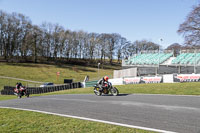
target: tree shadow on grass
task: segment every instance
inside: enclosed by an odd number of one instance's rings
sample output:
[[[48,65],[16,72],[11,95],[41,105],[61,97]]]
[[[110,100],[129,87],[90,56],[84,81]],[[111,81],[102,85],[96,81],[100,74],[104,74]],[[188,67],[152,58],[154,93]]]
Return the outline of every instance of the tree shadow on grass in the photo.
[[[38,68],[39,67],[44,67],[41,65],[39,65],[31,63],[7,63],[7,65],[14,66],[28,67],[34,67]]]
[[[89,72],[98,72],[95,70],[90,70],[92,69],[87,67],[76,65],[72,65],[68,64],[66,65],[57,65],[58,68],[63,68],[71,70],[78,72],[80,71]]]
[[[51,68],[52,66],[53,65],[57,67],[58,68],[68,69],[73,71],[80,72],[78,71],[93,72],[98,72],[95,70],[93,70],[90,68],[78,65],[73,65],[69,64],[65,65],[67,64],[62,65],[58,64],[59,65],[53,64],[49,64],[35,63],[37,64],[31,63],[7,63],[7,65],[14,66],[27,67],[40,68],[44,67],[47,68]]]

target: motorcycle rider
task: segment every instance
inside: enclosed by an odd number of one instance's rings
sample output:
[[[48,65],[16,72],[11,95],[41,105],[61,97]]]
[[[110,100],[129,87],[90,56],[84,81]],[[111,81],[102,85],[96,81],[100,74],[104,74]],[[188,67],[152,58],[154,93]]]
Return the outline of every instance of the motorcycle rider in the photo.
[[[106,89],[107,88],[108,80],[109,79],[108,76],[106,76],[104,77],[98,81],[98,82],[100,89],[99,91],[101,91],[105,88]]]
[[[21,83],[16,83],[16,86],[17,92],[18,94],[20,87],[23,85]]]
[[[21,89],[19,88],[23,85],[20,83],[16,83],[16,88],[19,89]]]

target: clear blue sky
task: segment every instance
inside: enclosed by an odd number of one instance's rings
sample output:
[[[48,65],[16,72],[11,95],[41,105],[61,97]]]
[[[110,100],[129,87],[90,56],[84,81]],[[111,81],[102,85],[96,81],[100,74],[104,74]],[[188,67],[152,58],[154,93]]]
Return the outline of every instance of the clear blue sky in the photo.
[[[188,14],[192,9],[193,6],[198,4],[198,0],[0,0],[0,9],[8,13],[16,12],[21,13],[27,16],[31,19],[33,24],[39,25],[45,22],[57,23],[68,29],[75,31],[82,30],[87,32],[106,33],[118,33],[132,42],[139,40],[146,39],[154,42],[160,44],[159,38],[163,39],[161,45],[165,48],[173,43],[178,43],[183,44],[184,40],[182,36],[177,34],[178,27],[185,19]]]

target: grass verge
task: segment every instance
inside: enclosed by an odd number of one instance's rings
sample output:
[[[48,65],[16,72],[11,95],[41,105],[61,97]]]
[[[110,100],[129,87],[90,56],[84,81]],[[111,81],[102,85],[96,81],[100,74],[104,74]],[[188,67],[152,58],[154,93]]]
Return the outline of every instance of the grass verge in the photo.
[[[129,94],[163,94],[180,95],[200,95],[200,82],[193,82],[189,83],[169,83],[151,84],[133,84],[116,86],[119,90],[120,93]],[[88,87],[90,88],[82,88],[67,90],[55,92],[45,94],[45,95],[67,94],[93,94],[93,87]]]
[[[181,95],[200,95],[200,82],[186,82],[184,83],[168,83],[150,84],[141,84],[127,85],[117,86],[120,92],[123,93],[133,94],[137,93],[148,94],[164,94]]]
[[[29,132],[43,132],[52,133],[56,132],[63,133],[106,133],[104,132],[111,133],[150,133],[150,131],[146,131],[137,129],[129,128],[118,126],[107,124],[82,120],[76,119],[57,116],[52,115],[33,112],[27,111],[22,111],[10,109],[1,109],[0,107],[0,126],[1,132],[7,133],[14,132],[26,133]]]
[[[198,82],[195,82],[191,83],[170,83],[152,84],[140,84],[126,85],[116,86],[121,94],[162,94],[181,95],[200,95],[200,83]],[[50,95],[69,94],[93,94],[93,88],[91,87],[87,88],[80,88],[67,90],[52,92],[50,93],[36,94],[30,96],[37,96]],[[17,97],[15,96],[8,96],[0,95],[0,100],[4,100],[13,99]]]

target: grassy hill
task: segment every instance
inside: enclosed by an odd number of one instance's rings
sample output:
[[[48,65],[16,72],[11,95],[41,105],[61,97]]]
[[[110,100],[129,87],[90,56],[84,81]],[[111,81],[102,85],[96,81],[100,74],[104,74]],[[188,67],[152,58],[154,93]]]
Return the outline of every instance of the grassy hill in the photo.
[[[103,76],[108,75],[111,79],[113,74],[113,70],[117,69],[121,69],[119,65],[113,66],[108,65],[104,66],[104,69],[100,68],[98,74],[98,66],[94,67],[85,66],[77,65],[70,65],[68,64],[56,65],[42,64],[26,63],[0,63],[0,76],[3,76],[12,77],[30,80],[44,82],[53,82],[56,84],[63,84],[65,78],[66,79],[72,79],[76,82],[80,81],[82,82],[87,74],[91,80],[96,80]],[[3,85],[15,85],[15,83],[19,81],[18,80],[14,80],[2,79],[0,81],[0,88],[1,90]],[[61,76],[57,77],[56,73],[60,71],[60,75]],[[24,82],[20,81],[21,82],[26,84],[26,82]]]

